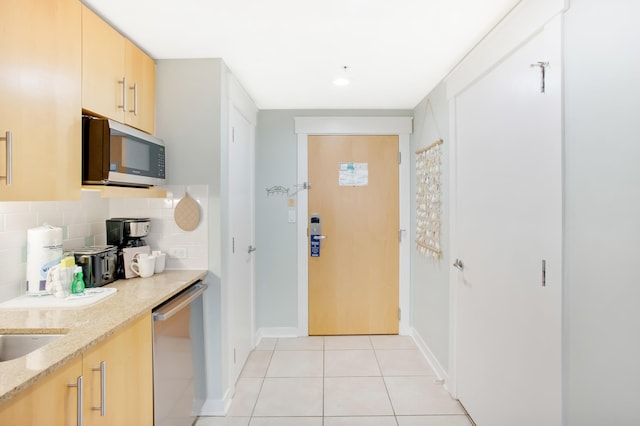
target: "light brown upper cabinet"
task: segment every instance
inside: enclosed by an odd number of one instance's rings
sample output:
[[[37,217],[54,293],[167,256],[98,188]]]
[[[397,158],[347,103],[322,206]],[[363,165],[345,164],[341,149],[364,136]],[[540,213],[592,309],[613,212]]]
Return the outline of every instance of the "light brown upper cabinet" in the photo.
[[[127,112],[125,116],[125,123],[144,131],[153,134],[155,130],[155,62],[139,48],[127,39],[125,39],[125,76],[127,76],[128,93],[127,98]]]
[[[81,195],[81,88],[79,83],[81,76],[81,16],[80,3],[76,0],[10,0],[0,2],[0,51],[2,55],[2,63],[0,67],[0,201],[52,200],[79,199]]]
[[[153,135],[155,128],[155,63],[148,55],[119,33],[87,7],[82,6],[82,109],[91,113],[109,118],[135,127]]]

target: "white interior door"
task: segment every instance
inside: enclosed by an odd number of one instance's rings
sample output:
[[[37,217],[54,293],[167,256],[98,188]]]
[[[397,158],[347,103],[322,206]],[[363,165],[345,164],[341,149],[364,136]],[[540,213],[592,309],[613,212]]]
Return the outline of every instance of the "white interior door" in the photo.
[[[232,239],[229,274],[229,340],[230,382],[235,383],[252,348],[253,336],[253,273],[254,269],[253,238],[253,162],[253,131],[252,126],[235,107],[231,107],[230,116],[229,169],[229,234]]]
[[[562,185],[561,80],[561,29],[559,19],[555,19],[544,31],[536,35],[487,74],[455,98],[455,126],[457,153],[456,239],[457,255],[465,267],[457,274],[456,377],[457,395],[478,426],[552,426],[561,424],[561,257]],[[549,62],[545,75],[545,92],[541,94],[542,74],[540,67],[530,65],[539,61]],[[542,262],[546,261],[546,286],[542,281]]]

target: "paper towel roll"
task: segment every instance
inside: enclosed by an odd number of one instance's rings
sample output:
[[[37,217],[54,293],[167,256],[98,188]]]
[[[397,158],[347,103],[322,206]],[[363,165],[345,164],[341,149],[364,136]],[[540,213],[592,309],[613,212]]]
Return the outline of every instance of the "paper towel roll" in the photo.
[[[29,294],[40,294],[45,292],[45,288],[47,272],[50,267],[60,263],[63,254],[62,237],[62,229],[48,225],[44,225],[39,227],[28,229],[27,242],[26,292]]]

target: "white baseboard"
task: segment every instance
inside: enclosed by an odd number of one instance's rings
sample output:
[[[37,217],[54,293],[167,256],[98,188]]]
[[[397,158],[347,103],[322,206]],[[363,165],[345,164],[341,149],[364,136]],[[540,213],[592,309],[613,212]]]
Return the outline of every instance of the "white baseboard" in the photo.
[[[302,332],[301,330],[295,327],[269,327],[258,329],[256,333],[256,340],[258,344],[262,338],[288,338],[306,336],[307,334]]]
[[[232,401],[232,394],[231,390],[228,390],[222,399],[209,399],[205,400],[200,411],[200,416],[226,416]]]
[[[417,331],[412,326],[410,333],[416,344],[431,367],[439,381],[441,379],[446,389],[449,377],[447,372],[442,366],[429,347]]]

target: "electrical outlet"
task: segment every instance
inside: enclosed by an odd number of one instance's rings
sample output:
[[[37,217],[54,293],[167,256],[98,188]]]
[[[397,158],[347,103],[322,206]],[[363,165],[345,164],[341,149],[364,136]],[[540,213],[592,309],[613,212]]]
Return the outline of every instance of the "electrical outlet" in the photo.
[[[187,249],[183,247],[179,247],[181,248],[170,248],[168,253],[170,258],[181,259],[185,259],[187,256]]]

